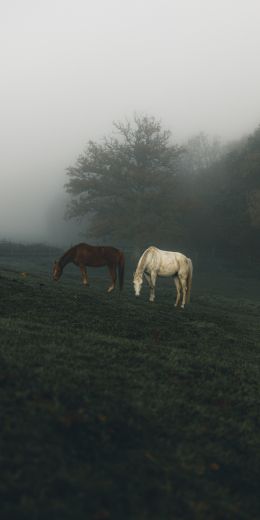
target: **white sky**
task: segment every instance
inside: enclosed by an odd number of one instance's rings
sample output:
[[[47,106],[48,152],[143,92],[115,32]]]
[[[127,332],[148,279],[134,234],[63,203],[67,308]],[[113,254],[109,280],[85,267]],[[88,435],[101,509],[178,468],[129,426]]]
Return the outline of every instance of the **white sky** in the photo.
[[[60,205],[64,194],[65,168],[74,163],[89,139],[98,140],[112,131],[112,121],[132,117],[135,111],[160,118],[164,127],[171,129],[175,142],[179,143],[200,131],[225,139],[234,139],[253,131],[260,122],[260,0],[0,0],[0,237],[28,240],[59,240],[59,225],[63,228]],[[57,212],[57,221],[54,226],[51,217]]]

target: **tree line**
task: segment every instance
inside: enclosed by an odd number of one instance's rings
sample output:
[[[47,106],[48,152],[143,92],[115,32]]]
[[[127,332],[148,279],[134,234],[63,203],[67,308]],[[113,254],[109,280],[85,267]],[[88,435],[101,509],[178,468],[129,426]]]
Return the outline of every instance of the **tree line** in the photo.
[[[59,248],[47,245],[42,243],[28,244],[18,243],[3,239],[0,242],[0,256],[3,257],[15,256],[20,257],[30,257],[35,256],[39,257],[52,256],[58,256],[61,252]]]
[[[248,137],[227,145],[201,134],[190,139],[182,147],[173,142],[171,132],[163,128],[161,122],[152,117],[135,115],[134,120],[114,123],[114,133],[99,143],[90,141],[74,165],[67,169],[68,180],[65,187],[70,196],[67,217],[80,219],[84,222],[87,240],[117,244],[140,249],[152,244],[162,248],[194,250],[213,255],[258,257],[260,251],[260,126]]]

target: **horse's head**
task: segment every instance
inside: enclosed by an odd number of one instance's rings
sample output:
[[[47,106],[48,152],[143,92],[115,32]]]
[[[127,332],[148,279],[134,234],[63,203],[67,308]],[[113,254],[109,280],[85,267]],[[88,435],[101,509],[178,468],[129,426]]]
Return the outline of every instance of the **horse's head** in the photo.
[[[140,294],[143,281],[143,279],[142,274],[141,274],[136,271],[135,271],[133,279],[134,290],[135,292],[135,296],[139,296]]]
[[[52,274],[53,279],[54,281],[58,281],[62,273],[62,270],[60,264],[55,260],[53,267]]]

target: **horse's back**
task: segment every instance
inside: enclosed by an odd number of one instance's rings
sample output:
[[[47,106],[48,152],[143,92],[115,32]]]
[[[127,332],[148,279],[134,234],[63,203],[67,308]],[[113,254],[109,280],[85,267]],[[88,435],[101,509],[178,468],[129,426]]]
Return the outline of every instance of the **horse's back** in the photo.
[[[118,249],[112,246],[95,246],[82,242],[74,246],[75,254],[75,260],[78,262],[82,262],[90,265],[91,266],[100,266],[109,264],[117,262],[119,255],[122,254]]]
[[[151,246],[145,251],[144,256],[146,260],[146,264],[150,267],[148,268],[157,270],[159,276],[170,276],[180,271],[189,271],[190,259],[180,252],[162,250],[154,246]]]

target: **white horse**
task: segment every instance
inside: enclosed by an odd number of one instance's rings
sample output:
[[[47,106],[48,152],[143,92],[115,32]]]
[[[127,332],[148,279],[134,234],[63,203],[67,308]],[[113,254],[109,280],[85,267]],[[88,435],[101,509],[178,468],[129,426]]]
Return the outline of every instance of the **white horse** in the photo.
[[[163,251],[153,246],[152,246],[144,251],[138,262],[133,281],[135,294],[136,296],[140,295],[144,275],[150,287],[150,296],[149,300],[153,302],[155,298],[155,288],[157,276],[165,277],[172,276],[174,280],[177,292],[175,307],[178,305],[181,297],[181,290],[182,292],[182,300],[181,307],[184,308],[185,304],[189,302],[192,282],[193,267],[191,259],[181,253],[177,252]]]

